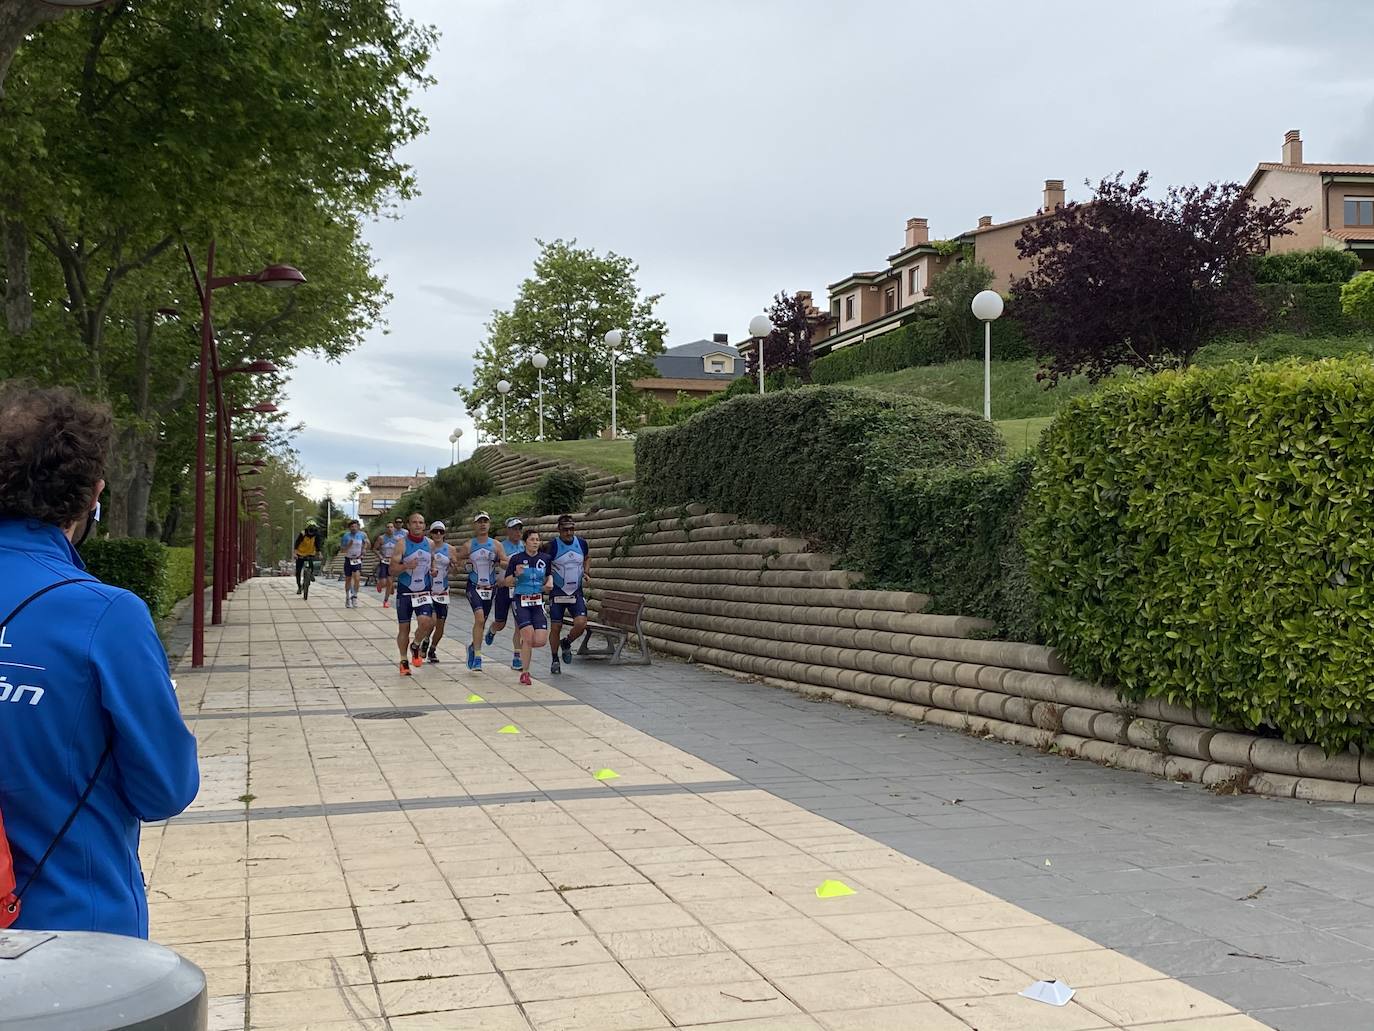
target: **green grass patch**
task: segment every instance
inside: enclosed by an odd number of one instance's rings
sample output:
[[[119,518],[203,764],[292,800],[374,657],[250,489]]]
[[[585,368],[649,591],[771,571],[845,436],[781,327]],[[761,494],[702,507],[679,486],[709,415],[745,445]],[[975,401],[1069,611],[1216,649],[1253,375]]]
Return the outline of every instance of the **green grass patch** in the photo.
[[[922,398],[978,412],[983,408],[983,363],[979,361],[958,361],[938,365],[918,366],[893,372],[868,375],[850,381],[845,385]],[[1049,389],[1036,379],[1037,364],[1032,360],[992,362],[992,412],[996,420],[1019,420],[1051,416],[1067,399],[1091,392],[1093,385],[1084,378],[1075,377]]]
[[[1014,456],[1030,450],[1035,446],[1044,430],[1053,420],[1052,416],[997,421],[995,424],[1007,442],[1009,453]]]
[[[574,441],[552,441],[509,444],[508,448],[518,453],[571,462],[623,476],[634,476],[634,441],[589,439]]]

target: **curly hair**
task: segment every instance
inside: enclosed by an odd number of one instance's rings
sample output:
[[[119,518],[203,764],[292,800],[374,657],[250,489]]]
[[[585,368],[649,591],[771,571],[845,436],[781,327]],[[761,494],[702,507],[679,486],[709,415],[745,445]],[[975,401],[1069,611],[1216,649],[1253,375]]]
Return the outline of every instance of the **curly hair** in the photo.
[[[27,380],[0,381],[0,518],[33,519],[66,528],[90,510],[94,486],[103,476],[113,432],[113,417],[108,405],[94,402],[67,388],[41,388]]]

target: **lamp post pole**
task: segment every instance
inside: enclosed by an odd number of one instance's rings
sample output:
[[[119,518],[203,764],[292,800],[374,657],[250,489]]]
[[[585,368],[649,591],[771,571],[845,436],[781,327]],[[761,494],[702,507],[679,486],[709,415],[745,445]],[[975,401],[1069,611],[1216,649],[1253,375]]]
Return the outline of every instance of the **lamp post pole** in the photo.
[[[544,438],[544,404],[543,371],[549,362],[547,356],[541,353],[536,353],[531,359],[538,372],[538,440],[542,442]]]
[[[461,461],[461,439],[463,432],[461,427],[455,427],[450,438],[454,444],[454,463]]]
[[[611,330],[605,334],[604,339],[609,349],[611,380],[611,418],[612,440],[618,439],[617,412],[616,352],[620,347],[624,338],[623,332],[619,330]]]
[[[506,400],[512,386],[508,380],[503,379],[497,382],[497,389],[501,399],[501,415],[502,427],[501,440],[503,444],[508,443],[507,426]]]
[[[749,327],[750,336],[757,339],[757,352],[759,391],[761,395],[765,393],[764,368],[764,340],[776,330],[774,325],[767,315],[757,315],[750,320]]]
[[[984,323],[985,333],[984,386],[984,419],[991,422],[991,348],[990,337],[991,323],[1002,315],[1004,308],[1003,299],[995,290],[983,290],[972,299],[971,306],[972,314]]]

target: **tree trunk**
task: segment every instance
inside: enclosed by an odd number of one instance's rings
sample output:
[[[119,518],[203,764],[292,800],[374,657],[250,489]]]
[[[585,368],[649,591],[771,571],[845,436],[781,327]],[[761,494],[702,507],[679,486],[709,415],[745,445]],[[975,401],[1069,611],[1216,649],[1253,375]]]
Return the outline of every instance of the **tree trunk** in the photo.
[[[63,13],[60,8],[43,3],[38,0],[0,0],[0,98],[4,95],[4,81],[13,58],[28,34],[41,24],[59,17]]]
[[[172,483],[169,492],[169,501],[167,514],[163,523],[161,539],[164,544],[172,545],[178,528],[181,515],[182,505],[183,483],[179,480]]]
[[[109,528],[111,537],[120,538],[128,536],[130,487],[134,474],[132,455],[137,431],[136,427],[118,420],[107,462],[106,478],[109,494],[108,512],[104,517],[105,525]]]
[[[0,214],[0,235],[3,239],[3,246],[6,274],[5,309],[9,332],[15,336],[22,336],[32,328],[33,308],[30,279],[28,238],[26,226],[18,216]],[[17,211],[17,204],[11,198],[11,211]]]
[[[156,466],[156,433],[144,432],[138,435],[135,446],[136,450],[132,463],[132,473],[129,483],[127,498],[128,516],[128,537],[143,539],[149,535],[149,504]]]

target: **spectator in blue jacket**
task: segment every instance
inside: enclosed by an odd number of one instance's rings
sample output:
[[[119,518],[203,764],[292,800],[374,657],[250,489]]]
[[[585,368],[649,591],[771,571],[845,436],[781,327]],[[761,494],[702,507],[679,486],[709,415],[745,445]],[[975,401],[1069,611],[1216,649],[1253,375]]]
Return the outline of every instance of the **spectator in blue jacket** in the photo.
[[[103,584],[86,573],[76,548],[93,526],[112,429],[110,410],[71,392],[12,381],[0,385],[0,621],[42,588],[76,578],[33,599],[4,627],[0,647],[0,811],[13,856],[17,883],[23,890],[17,928],[92,931],[148,937],[147,899],[138,854],[140,821],[162,821],[185,810],[200,787],[196,743],[181,717],[165,654],[146,604],[129,591]],[[57,843],[35,878],[35,867],[56,839]],[[69,829],[58,839],[60,829],[75,810]],[[89,784],[85,805],[77,805]]]

